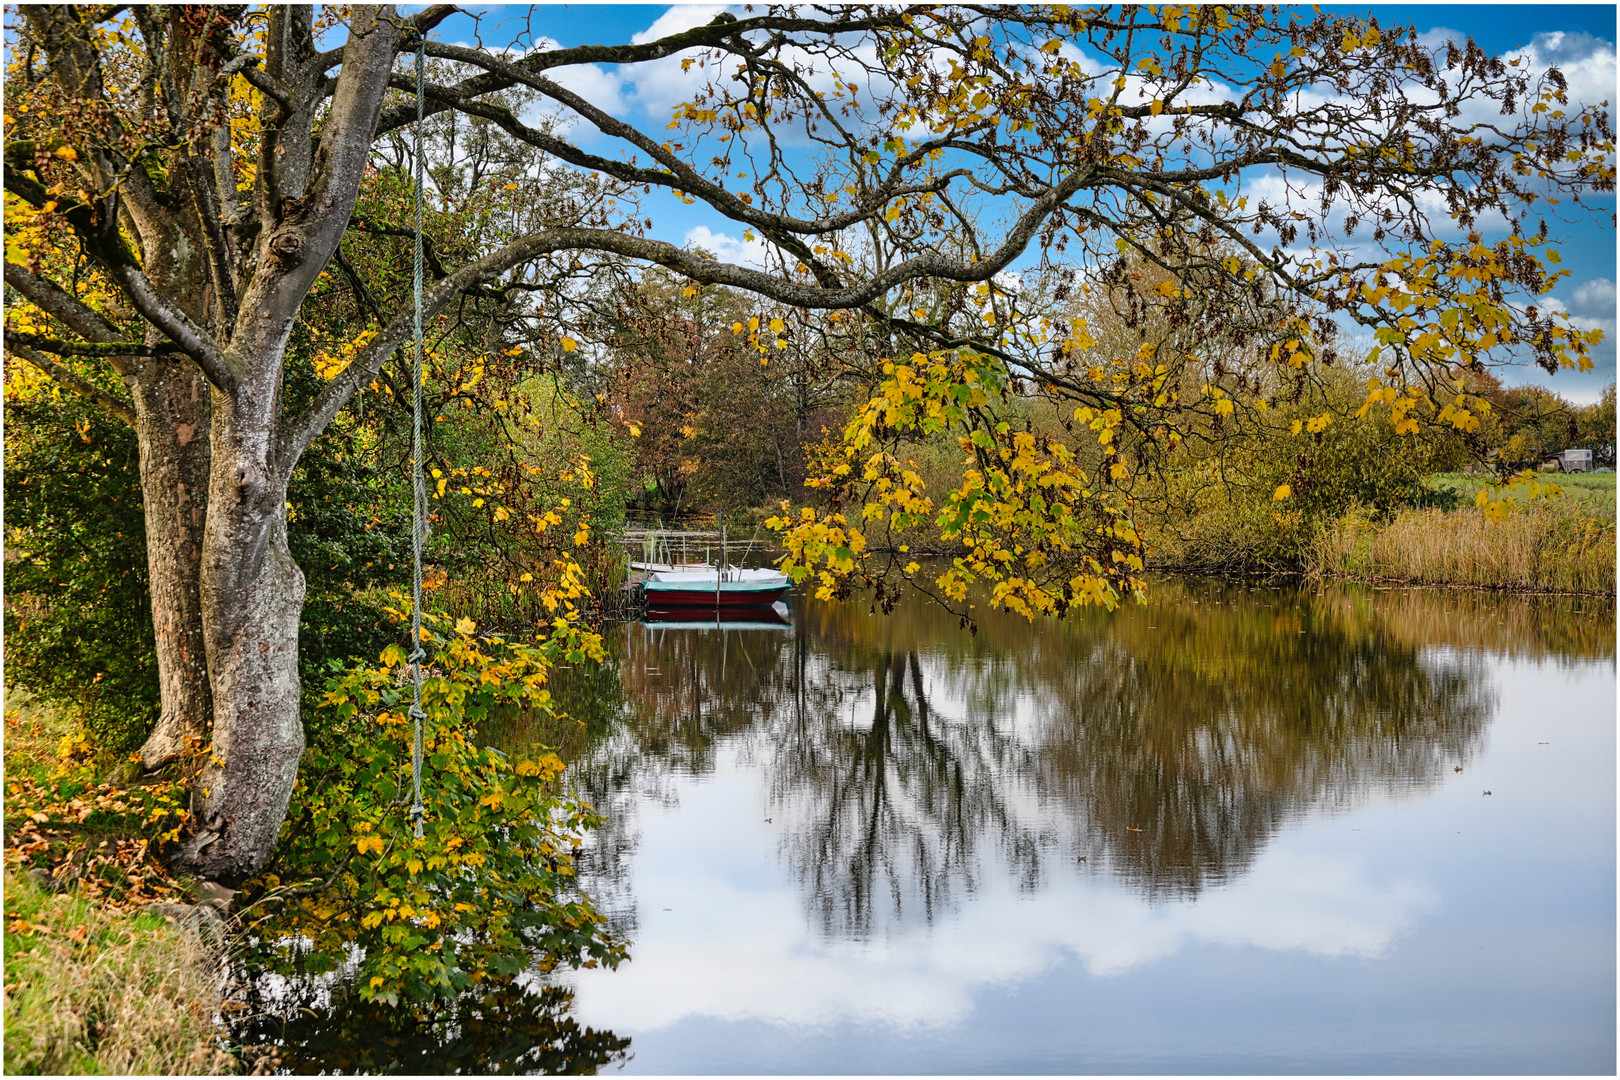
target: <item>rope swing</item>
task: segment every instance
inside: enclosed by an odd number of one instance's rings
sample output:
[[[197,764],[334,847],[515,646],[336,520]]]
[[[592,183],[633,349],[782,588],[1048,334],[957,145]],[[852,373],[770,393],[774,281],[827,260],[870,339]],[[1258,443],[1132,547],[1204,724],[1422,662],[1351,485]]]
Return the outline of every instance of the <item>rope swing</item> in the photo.
[[[422,646],[422,553],[427,532],[425,475],[423,465],[422,405],[423,391],[423,302],[424,229],[423,224],[424,174],[422,150],[422,128],[424,117],[424,40],[419,34],[415,60],[416,100],[417,113],[413,133],[415,238],[413,280],[414,298],[414,352],[412,376],[412,402],[413,566],[411,631],[412,649],[409,655],[413,679],[413,703],[409,711],[413,726],[412,775],[412,802],[409,812],[415,838],[422,838],[425,812],[422,796],[423,726],[426,716],[422,703],[422,661],[426,658]]]

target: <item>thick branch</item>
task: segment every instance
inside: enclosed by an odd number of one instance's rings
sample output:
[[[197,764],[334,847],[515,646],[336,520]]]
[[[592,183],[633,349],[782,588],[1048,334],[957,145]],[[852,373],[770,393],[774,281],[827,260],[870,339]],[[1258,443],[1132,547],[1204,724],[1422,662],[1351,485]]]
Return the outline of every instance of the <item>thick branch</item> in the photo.
[[[137,422],[133,405],[110,394],[80,377],[48,357],[26,346],[15,343],[11,340],[12,335],[7,334],[6,344],[9,351],[36,367],[52,379],[133,428]]]
[[[80,335],[92,341],[104,342],[120,340],[122,333],[99,313],[58,286],[52,281],[29,270],[20,264],[7,262],[4,269],[4,280],[37,307],[59,320]]]
[[[595,250],[655,263],[685,274],[698,283],[730,285],[798,308],[845,309],[860,307],[904,281],[927,277],[976,283],[993,277],[1023,251],[1043,220],[1083,185],[1091,170],[1081,168],[1028,207],[1009,232],[1004,242],[984,259],[972,262],[932,253],[911,258],[852,286],[831,288],[790,281],[756,270],[705,258],[671,244],[611,230],[560,228],[525,237],[455,272],[423,294],[423,319],[430,319],[455,296],[477,283],[488,281],[527,261],[558,251]],[[280,442],[281,467],[289,472],[304,449],[357,391],[375,377],[384,360],[413,330],[413,312],[398,314],[356,359],[318,395],[303,414],[285,425]]]
[[[73,342],[7,329],[4,332],[4,342],[9,347],[13,346],[40,349],[62,356],[78,356],[104,358],[114,361],[117,357],[138,356],[179,356],[178,350],[168,345],[151,346],[140,342],[126,341],[96,342],[92,343]]]

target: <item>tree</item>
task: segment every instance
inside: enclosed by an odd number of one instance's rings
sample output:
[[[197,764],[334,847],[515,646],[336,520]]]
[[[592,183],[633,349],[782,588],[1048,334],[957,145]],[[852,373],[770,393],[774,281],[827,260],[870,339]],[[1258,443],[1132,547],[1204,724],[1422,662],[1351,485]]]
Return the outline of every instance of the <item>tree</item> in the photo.
[[[847,434],[848,468],[827,478],[829,494],[913,517],[937,514],[942,533],[970,556],[945,593],[1016,558],[1029,569],[997,582],[996,597],[1042,611],[1132,588],[1129,519],[1107,496],[1116,456],[1095,482],[1068,473],[1065,446],[1033,446],[994,415],[1019,378],[1081,405],[1100,433],[1154,427],[1161,377],[1173,357],[1128,357],[1077,373],[1064,360],[1084,331],[1065,327],[1039,364],[1017,358],[999,335],[1034,340],[995,278],[1036,241],[1045,251],[1114,256],[1117,246],[1152,254],[1177,284],[1142,301],[1187,320],[1196,294],[1215,334],[1265,344],[1282,366],[1311,360],[1306,309],[1319,304],[1385,336],[1388,376],[1375,394],[1403,416],[1433,402],[1440,422],[1466,422],[1426,374],[1509,341],[1551,366],[1585,363],[1590,340],[1513,295],[1539,296],[1557,277],[1541,260],[1548,238],[1525,219],[1541,195],[1612,187],[1612,133],[1606,111],[1565,112],[1560,76],[1516,71],[1471,46],[1436,56],[1369,21],[1248,9],[860,8],[767,8],[639,44],[562,47],[520,57],[428,40],[426,55],[459,67],[426,87],[426,113],[479,117],[555,165],[596,173],[617,192],[652,188],[704,203],[778,251],[775,271],[722,262],[647,236],[634,217],[537,227],[432,278],[422,297],[427,317],[529,265],[568,266],[585,251],[664,266],[702,286],[727,285],[795,308],[876,319],[893,342],[926,344],[935,355],[894,364]],[[412,333],[411,311],[378,312],[375,336],[304,407],[292,409],[282,393],[287,343],[311,290],[338,250],[378,144],[415,120],[414,81],[398,61],[453,10],[439,5],[405,18],[390,7],[55,7],[17,8],[5,151],[8,216],[36,231],[40,246],[7,254],[6,282],[30,303],[6,344],[134,426],[139,449],[163,713],[144,754],[149,766],[173,757],[190,733],[211,740],[195,778],[193,832],[174,859],[202,876],[238,881],[268,861],[302,752],[296,637],[305,584],[287,546],[287,490],[301,454]],[[650,136],[564,85],[571,66],[679,62],[693,86],[670,131]],[[1320,184],[1319,214],[1338,207],[1396,254],[1369,258],[1333,251],[1322,222],[1277,199],[1243,201],[1230,191],[1241,171],[1258,167]],[[937,510],[888,448],[908,426],[957,426],[975,462]],[[846,576],[863,543],[836,511],[794,537],[797,574],[813,559]],[[596,154],[499,102],[519,86],[619,143],[623,155]],[[952,318],[901,318],[876,302],[912,284],[957,298]],[[1427,213],[1435,198],[1465,231],[1500,213],[1510,234],[1497,244],[1437,239]],[[62,357],[105,357],[130,396],[109,395],[76,376]],[[861,234],[882,234],[894,254],[869,273],[847,251]],[[1057,580],[1051,568],[1079,553],[1092,560]],[[1100,522],[1108,552],[1078,541]],[[1321,249],[1305,259],[1288,253],[1301,239]],[[995,214],[969,214],[974,199],[993,200]],[[1218,240],[1242,254],[1212,258]]]
[[[1604,390],[1598,402],[1580,408],[1577,413],[1576,424],[1575,445],[1593,450],[1594,467],[1614,467],[1616,458],[1616,384],[1612,382]]]
[[[5,671],[7,686],[22,685],[85,725],[101,745],[120,754],[137,749],[153,730],[160,707],[135,433],[126,425],[28,365],[11,358],[7,370],[5,456],[8,564],[5,627],[11,647]],[[354,432],[329,431],[300,461],[291,496],[289,546],[309,580],[300,632],[301,669],[308,703],[330,663],[376,652],[386,641],[380,606],[365,597],[365,591],[398,579],[390,568],[409,564],[408,499],[378,485],[375,458],[360,446]],[[306,360],[289,371],[288,394],[307,396],[315,379]]]
[[[686,280],[656,269],[615,290],[603,334],[612,359],[604,386],[606,400],[624,421],[639,428],[636,445],[645,475],[646,501],[666,514],[754,506],[792,494],[802,485],[804,452],[813,414],[833,400],[829,389],[841,366],[826,348],[800,340],[786,325],[762,356],[743,333],[748,326],[756,338],[763,324],[769,338],[773,319],[793,318],[791,311],[761,313],[749,297],[725,288],[700,290],[688,297]]]

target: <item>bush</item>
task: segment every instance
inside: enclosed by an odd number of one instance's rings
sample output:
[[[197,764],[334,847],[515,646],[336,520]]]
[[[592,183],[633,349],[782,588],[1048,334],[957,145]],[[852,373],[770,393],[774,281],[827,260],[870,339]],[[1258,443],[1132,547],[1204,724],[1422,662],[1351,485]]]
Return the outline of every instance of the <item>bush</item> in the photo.
[[[326,683],[316,741],[306,753],[272,870],[245,885],[243,899],[272,911],[257,927],[272,969],[318,973],[336,970],[357,955],[354,984],[361,999],[391,1004],[449,999],[491,979],[567,964],[615,966],[625,954],[589,901],[574,890],[574,854],[597,819],[589,807],[557,791],[563,763],[551,752],[514,759],[474,741],[474,728],[499,708],[551,709],[548,674],[560,657],[575,663],[601,656],[600,640],[563,618],[537,646],[475,636],[470,619],[426,643],[432,654],[424,681],[424,836],[415,838],[410,823],[412,726],[406,713],[413,695],[405,651],[397,644],[384,649],[380,666],[357,666],[337,673]]]
[[[111,750],[126,751],[140,745],[158,716],[159,697],[135,437],[131,429],[70,394],[37,385],[26,395],[7,392],[4,490],[6,514],[5,682],[8,688],[27,686],[36,696],[65,708]]]

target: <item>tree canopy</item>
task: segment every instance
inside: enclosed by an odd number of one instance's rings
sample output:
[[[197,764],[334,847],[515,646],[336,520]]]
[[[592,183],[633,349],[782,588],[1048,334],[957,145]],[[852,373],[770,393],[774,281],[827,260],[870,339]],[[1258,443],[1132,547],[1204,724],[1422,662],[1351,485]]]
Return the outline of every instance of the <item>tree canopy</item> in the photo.
[[[1468,372],[1508,358],[1581,369],[1596,340],[1542,301],[1562,275],[1548,219],[1614,187],[1613,130],[1607,103],[1571,102],[1562,74],[1492,57],[1472,43],[1426,48],[1410,29],[1333,13],[1269,7],[762,7],[650,40],[515,51],[436,40],[453,8],[35,5],[12,14],[5,139],[7,255],[7,349],[137,432],[163,708],[147,764],[172,760],[191,737],[212,747],[196,769],[199,813],[184,855],[206,874],[239,879],[269,858],[303,747],[296,656],[305,581],[286,544],[288,489],[304,451],[359,395],[386,392],[385,365],[412,333],[413,312],[379,265],[355,264],[364,237],[401,239],[419,47],[432,65],[422,85],[425,138],[457,149],[430,171],[430,201],[467,206],[464,227],[429,246],[423,309],[434,337],[457,331],[493,357],[522,346],[558,368],[610,341],[580,343],[601,280],[661,266],[688,299],[719,286],[741,307],[728,330],[764,365],[810,342],[865,382],[860,407],[810,465],[816,504],[778,518],[794,576],[815,575],[827,595],[866,585],[888,600],[891,568],[951,604],[986,580],[994,603],[1028,614],[1115,603],[1142,587],[1131,480],[1184,438],[1216,436],[1243,411],[1299,402],[1352,329],[1375,340],[1363,411],[1385,413],[1397,434],[1474,429],[1490,404],[1465,382]],[[646,130],[573,76],[587,68],[677,64],[686,95],[664,129]],[[758,261],[729,261],[662,237],[641,203],[655,190],[706,207],[761,247]],[[335,275],[356,299],[348,340],[322,355],[310,394],[287,394],[290,348]],[[910,456],[917,438],[955,438],[961,466],[948,484],[925,479]],[[955,561],[928,581],[891,534],[924,527]],[[1018,406],[1041,398],[1063,421],[1038,431]]]

